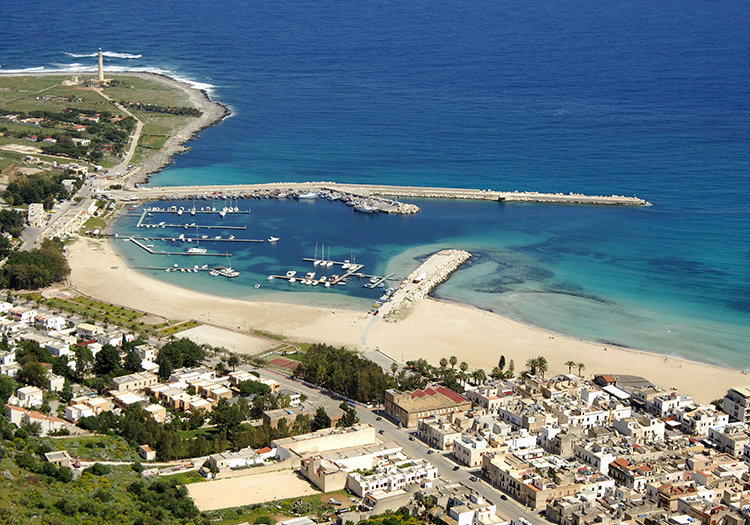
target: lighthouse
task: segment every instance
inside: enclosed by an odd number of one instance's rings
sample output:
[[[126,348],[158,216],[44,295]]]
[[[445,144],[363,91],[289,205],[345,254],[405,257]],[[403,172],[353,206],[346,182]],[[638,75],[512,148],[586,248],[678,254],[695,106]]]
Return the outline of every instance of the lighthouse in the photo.
[[[99,48],[98,55],[98,81],[101,83],[105,82],[104,81],[103,62],[103,56],[101,48]]]

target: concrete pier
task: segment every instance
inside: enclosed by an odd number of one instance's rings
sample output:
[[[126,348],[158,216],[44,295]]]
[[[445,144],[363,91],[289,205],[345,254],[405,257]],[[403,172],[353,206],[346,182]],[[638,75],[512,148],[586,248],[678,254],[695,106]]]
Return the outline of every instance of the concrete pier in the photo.
[[[379,211],[387,213],[408,214],[417,213],[421,210],[416,205],[402,202],[398,198],[427,198],[481,200],[510,203],[520,202],[537,203],[615,206],[650,206],[649,202],[635,196],[631,197],[620,195],[586,195],[578,193],[549,193],[448,188],[352,184],[345,184],[333,182],[316,182],[294,183],[277,182],[268,184],[217,186],[153,187],[138,188],[134,191],[117,190],[107,192],[123,201],[164,199],[169,200],[185,200],[191,198],[213,200],[222,199],[226,196],[238,197],[263,195],[268,196],[277,193],[333,192],[340,195],[373,200]]]

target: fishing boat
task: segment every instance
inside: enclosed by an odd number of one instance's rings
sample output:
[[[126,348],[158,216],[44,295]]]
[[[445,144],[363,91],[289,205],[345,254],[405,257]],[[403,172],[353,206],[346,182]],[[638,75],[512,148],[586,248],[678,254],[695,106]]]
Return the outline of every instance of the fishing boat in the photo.
[[[269,243],[274,243],[279,241],[281,239],[278,237],[271,236],[268,240]]]
[[[317,198],[317,193],[316,193],[312,191],[308,191],[297,195],[297,199],[313,199]]]
[[[287,271],[286,276],[286,277],[290,278],[295,276],[297,272],[293,270],[289,270],[291,271]]]

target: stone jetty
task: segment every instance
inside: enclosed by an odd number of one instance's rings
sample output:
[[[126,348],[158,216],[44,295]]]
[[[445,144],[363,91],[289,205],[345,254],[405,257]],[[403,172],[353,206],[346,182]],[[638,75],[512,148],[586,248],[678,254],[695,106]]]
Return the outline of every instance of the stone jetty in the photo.
[[[383,305],[380,309],[380,313],[386,321],[395,321],[399,319],[402,312],[414,301],[425,298],[435,287],[447,280],[450,275],[471,258],[472,254],[466,251],[451,249],[445,249],[433,255],[406,278],[394,294],[391,300]]]

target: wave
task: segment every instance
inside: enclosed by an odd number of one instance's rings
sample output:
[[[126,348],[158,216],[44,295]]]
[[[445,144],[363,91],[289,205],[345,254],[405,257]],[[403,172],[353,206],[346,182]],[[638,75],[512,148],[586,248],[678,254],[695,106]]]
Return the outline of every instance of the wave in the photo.
[[[137,54],[121,53],[109,51],[103,51],[102,54],[109,58],[135,59],[142,58],[143,54]],[[97,57],[99,53],[84,54],[80,54],[70,53],[64,53],[74,58],[82,58]]]
[[[43,71],[46,69],[42,66],[37,67],[18,69],[0,69],[0,73],[6,74],[9,73],[14,74],[34,72]]]

